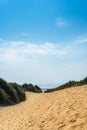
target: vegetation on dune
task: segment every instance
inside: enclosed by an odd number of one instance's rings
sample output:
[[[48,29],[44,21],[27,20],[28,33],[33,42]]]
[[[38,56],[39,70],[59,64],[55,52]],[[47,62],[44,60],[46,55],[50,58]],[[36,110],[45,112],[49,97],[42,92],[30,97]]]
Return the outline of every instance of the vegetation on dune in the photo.
[[[25,91],[33,92],[38,93],[42,93],[42,91],[40,87],[36,85],[35,86],[32,84],[23,84],[22,87]]]
[[[26,84],[20,85],[16,83],[9,83],[4,80],[5,79],[0,78],[0,104],[3,105],[12,105],[20,102],[26,100],[26,96],[25,91],[33,92],[37,93],[41,93],[42,91],[39,86],[35,85],[35,86],[32,84]]]
[[[9,83],[16,91],[20,101],[24,101],[26,98],[24,89],[21,87],[22,86],[16,83]]]
[[[1,87],[0,90],[0,101],[1,103],[6,102],[9,100],[9,96]]]
[[[87,84],[87,78],[86,76],[83,80],[77,81],[70,81],[58,87],[51,89],[46,90],[45,93],[47,93],[56,91],[68,88],[72,87],[76,87]]]
[[[20,88],[18,84],[12,83],[8,83],[4,80],[1,78],[0,79],[0,104],[3,104],[1,103],[6,104],[12,104],[10,105],[18,103],[25,100],[26,98],[26,96],[24,91],[21,87]]]
[[[82,81],[81,79],[78,83],[78,87],[79,86],[87,84],[87,75]]]
[[[26,100],[26,96],[25,91],[33,92],[38,93],[42,93],[42,91],[40,87],[36,85],[35,86],[32,84],[26,84],[26,83],[22,85],[20,85],[16,83],[9,83],[4,80],[5,79],[0,78],[0,104],[2,105],[6,104],[7,105],[12,105],[20,102]],[[87,78],[86,76],[83,80],[77,81],[70,81],[58,87],[51,89],[46,90],[45,93],[51,92],[64,89],[67,88],[74,87],[78,86],[76,87],[87,84]]]

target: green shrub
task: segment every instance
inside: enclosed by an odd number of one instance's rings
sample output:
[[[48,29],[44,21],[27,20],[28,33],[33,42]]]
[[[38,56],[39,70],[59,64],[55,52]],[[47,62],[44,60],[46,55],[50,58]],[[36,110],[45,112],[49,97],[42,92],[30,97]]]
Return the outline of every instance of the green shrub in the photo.
[[[15,89],[11,87],[11,85],[6,82],[6,81],[1,78],[0,79],[0,86],[3,90],[4,88],[4,90],[10,97],[10,99],[16,103],[18,103],[19,102],[19,98],[18,97]]]
[[[25,91],[33,92],[37,93],[41,93],[42,91],[36,84],[35,86],[32,84],[23,84],[22,87]]]
[[[38,93],[42,93],[42,91],[40,87],[36,85],[33,87],[35,87],[35,91]]]
[[[69,88],[73,86],[76,86],[78,82],[76,81],[70,81],[58,87],[51,89],[46,90],[45,93],[51,92],[64,89]]]
[[[70,81],[62,85],[55,88],[46,90],[45,93],[52,92],[59,90],[60,90],[72,87],[76,87],[87,84],[87,75],[83,80],[77,81]]]
[[[6,101],[9,105],[9,103],[12,104],[19,103],[20,101],[24,101],[26,98],[25,92],[21,87],[21,86],[15,83],[8,83],[4,80],[1,78],[0,79],[0,102],[5,103]]]
[[[7,102],[9,100],[9,96],[1,87],[0,89],[0,103]]]
[[[19,84],[15,83],[8,83],[16,90],[17,94],[17,95],[20,101],[24,101],[26,98],[25,92]]]
[[[87,84],[87,77],[83,78],[85,79],[79,81],[78,84],[79,86]]]

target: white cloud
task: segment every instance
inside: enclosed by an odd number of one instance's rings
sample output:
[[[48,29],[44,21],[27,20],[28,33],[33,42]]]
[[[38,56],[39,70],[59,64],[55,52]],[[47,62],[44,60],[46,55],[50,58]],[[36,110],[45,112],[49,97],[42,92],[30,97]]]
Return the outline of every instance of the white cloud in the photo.
[[[78,44],[87,43],[87,37],[81,37],[79,38],[74,42]]]
[[[73,79],[78,77],[79,78],[82,74],[83,76],[87,73],[86,69],[87,65],[87,60],[85,56],[87,51],[83,48],[83,51],[82,51],[78,50],[81,49],[82,50],[82,48],[76,48],[75,44],[72,48],[72,46],[64,47],[67,45],[63,45],[51,43],[47,42],[42,44],[31,43],[22,41],[8,41],[1,39],[0,42],[0,76],[8,81],[13,81],[22,83],[27,82],[36,83],[34,84],[43,83],[55,83],[67,80]],[[84,57],[82,60],[82,56]],[[81,60],[80,58],[81,56]]]
[[[17,65],[16,64],[24,62],[30,63],[33,62],[37,62],[38,57],[38,56],[42,57],[40,56],[49,56],[52,55],[50,56],[54,55],[52,56],[65,55],[66,53],[66,51],[62,48],[60,48],[57,44],[49,43],[48,42],[43,44],[35,44],[35,43],[33,44],[28,42],[18,41],[7,41],[3,40],[3,42],[1,41],[2,44],[0,48],[0,62],[2,63],[13,64]],[[34,58],[36,58],[37,56],[37,59]],[[31,58],[32,56],[33,58]]]
[[[62,18],[58,17],[60,18],[56,18],[56,23],[57,27],[62,28],[67,26],[68,25],[67,21]]]
[[[5,40],[1,38],[0,37],[0,42],[5,42]]]

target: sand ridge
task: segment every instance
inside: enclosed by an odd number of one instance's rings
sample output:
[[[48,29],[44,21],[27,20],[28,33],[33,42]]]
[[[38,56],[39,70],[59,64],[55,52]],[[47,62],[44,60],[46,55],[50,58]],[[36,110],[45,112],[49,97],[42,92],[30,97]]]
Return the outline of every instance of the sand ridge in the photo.
[[[21,103],[14,106],[2,107],[0,109],[0,130],[87,130],[87,85],[80,87],[75,87],[67,89],[54,92],[50,93],[45,93],[39,94],[31,93],[27,92],[27,99],[26,101]]]

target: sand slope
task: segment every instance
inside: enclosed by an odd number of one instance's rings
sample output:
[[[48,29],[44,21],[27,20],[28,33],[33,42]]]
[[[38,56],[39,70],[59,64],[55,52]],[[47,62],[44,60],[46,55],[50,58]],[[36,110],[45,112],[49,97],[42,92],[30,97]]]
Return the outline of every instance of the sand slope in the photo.
[[[83,87],[71,88],[67,89],[51,93],[41,94],[27,93],[27,100],[15,106],[11,106],[2,108],[0,108],[0,130],[87,130],[87,86],[81,86]]]

